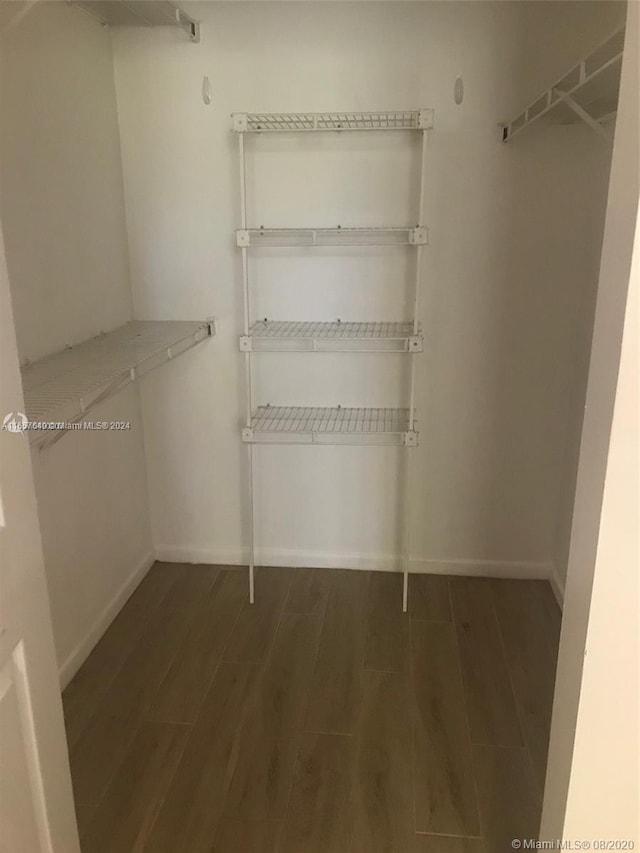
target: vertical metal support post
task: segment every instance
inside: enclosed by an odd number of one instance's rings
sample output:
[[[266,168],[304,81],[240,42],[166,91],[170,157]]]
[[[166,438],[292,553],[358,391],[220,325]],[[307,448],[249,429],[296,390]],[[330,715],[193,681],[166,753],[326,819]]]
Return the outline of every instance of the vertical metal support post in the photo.
[[[254,504],[253,445],[248,443],[248,492],[249,514],[249,603],[254,604],[254,580],[255,558],[254,529]],[[244,143],[244,135],[241,131],[238,135],[239,145],[241,229],[247,229],[246,192],[246,169]],[[243,287],[243,334],[248,337],[250,328],[249,289],[248,258],[248,249],[244,245],[241,249],[242,257]],[[251,427],[252,403],[251,372],[251,352],[247,350],[244,354],[245,370],[245,392],[246,412],[245,423],[247,427]]]
[[[405,488],[403,538],[403,612],[407,612],[408,604],[409,557],[410,549],[410,516],[411,494],[411,447],[404,447],[405,465],[404,488]],[[423,226],[424,220],[425,183],[428,131],[422,130],[419,187],[418,225]],[[420,291],[422,267],[423,245],[417,245],[416,252],[414,297],[413,316],[413,334],[418,335],[419,329]],[[410,358],[411,364],[409,422],[409,430],[413,432],[415,421],[415,398],[416,368],[415,353]]]

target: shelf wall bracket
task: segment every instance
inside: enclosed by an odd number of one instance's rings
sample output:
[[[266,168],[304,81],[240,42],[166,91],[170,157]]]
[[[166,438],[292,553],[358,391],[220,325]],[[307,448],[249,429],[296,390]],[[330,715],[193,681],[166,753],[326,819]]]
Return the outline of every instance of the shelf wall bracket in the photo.
[[[596,119],[586,110],[579,104],[575,100],[570,94],[566,93],[556,87],[553,92],[577,115],[592,129],[603,139],[608,143],[612,141],[610,135],[600,122]]]
[[[191,42],[196,43],[200,43],[200,23],[189,16],[183,10],[176,8],[175,13],[178,26],[185,32]]]
[[[428,240],[428,231],[426,227],[422,226],[418,226],[410,230],[409,235],[409,241],[411,245],[423,245],[427,244]]]
[[[430,108],[419,109],[418,121],[418,125],[420,129],[424,130],[428,130],[433,128],[434,124],[434,109]]]
[[[404,446],[409,447],[418,447],[418,432],[414,430],[410,430],[405,432],[403,436],[403,440]]]
[[[232,126],[234,131],[238,133],[245,133],[248,129],[248,117],[247,113],[232,113]]]

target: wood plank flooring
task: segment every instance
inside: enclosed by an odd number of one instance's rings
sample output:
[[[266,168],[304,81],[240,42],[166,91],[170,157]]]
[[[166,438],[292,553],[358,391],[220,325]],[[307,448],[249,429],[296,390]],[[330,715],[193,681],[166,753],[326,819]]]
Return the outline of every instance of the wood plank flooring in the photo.
[[[414,576],[410,585],[410,614],[402,614],[400,575],[335,570],[259,568],[256,572],[256,605],[248,605],[246,571],[235,568],[156,563],[63,694],[82,853],[505,853],[513,837],[535,837],[540,814],[561,614],[546,582]]]

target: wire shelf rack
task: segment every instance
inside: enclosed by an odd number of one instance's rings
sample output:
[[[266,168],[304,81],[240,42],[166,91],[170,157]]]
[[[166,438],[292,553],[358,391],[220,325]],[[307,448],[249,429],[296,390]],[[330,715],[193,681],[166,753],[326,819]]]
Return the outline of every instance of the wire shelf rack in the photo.
[[[240,133],[289,132],[350,131],[419,131],[429,129],[433,126],[433,109],[428,109],[412,110],[365,112],[271,113],[232,113],[233,129]]]
[[[389,352],[412,353],[422,351],[423,340],[421,334],[414,334],[413,322],[342,322],[264,321],[253,322],[248,336],[241,336],[240,341],[240,351],[279,352]]]
[[[71,4],[97,18],[103,25],[114,26],[141,26],[145,27],[172,26],[183,30],[192,42],[198,42],[200,38],[200,32],[199,23],[184,11],[169,0],[72,0]]]
[[[625,34],[625,27],[621,27],[559,80],[551,86],[511,121],[502,125],[503,141],[508,142],[523,130],[544,117],[556,123],[568,123],[582,120],[606,139],[610,139],[603,125],[616,116]]]
[[[238,247],[261,247],[266,248],[308,246],[356,246],[423,245],[427,243],[428,235],[426,227],[393,227],[356,228],[352,227],[320,228],[256,228],[240,229],[236,231],[236,242]]]
[[[409,430],[410,414],[408,409],[377,408],[329,408],[261,406],[252,415],[251,426],[242,430],[243,441],[247,443],[378,445],[400,446],[417,444],[417,430]]]
[[[248,538],[249,562],[249,602],[254,603],[255,531],[254,504],[254,444],[306,445],[381,445],[416,447],[418,440],[414,401],[416,381],[415,359],[410,359],[410,392],[408,408],[330,408],[253,406],[253,352],[380,352],[417,353],[423,350],[423,337],[418,322],[423,249],[428,242],[428,230],[423,224],[428,130],[433,127],[434,111],[429,109],[378,112],[232,113],[233,129],[237,134],[240,189],[240,228],[236,232],[236,244],[241,251],[243,295],[243,332],[239,342],[244,355],[245,389],[245,420],[241,435],[247,447],[247,479],[249,510]],[[247,215],[247,134],[344,131],[417,131],[421,149],[420,160],[419,199],[413,226],[367,227],[249,227]],[[415,247],[415,275],[412,322],[383,322],[263,321],[253,322],[249,276],[249,253],[254,248],[374,247]],[[406,513],[401,522],[403,546],[403,612],[408,607],[409,523]],[[411,468],[408,454],[404,454],[406,500],[409,501]],[[389,137],[396,144],[397,137]]]
[[[39,446],[48,446],[85,417],[92,408],[144,374],[183,353],[215,333],[213,321],[133,321],[117,329],[25,366],[21,369],[27,420],[31,423],[46,425],[29,431],[30,442]]]

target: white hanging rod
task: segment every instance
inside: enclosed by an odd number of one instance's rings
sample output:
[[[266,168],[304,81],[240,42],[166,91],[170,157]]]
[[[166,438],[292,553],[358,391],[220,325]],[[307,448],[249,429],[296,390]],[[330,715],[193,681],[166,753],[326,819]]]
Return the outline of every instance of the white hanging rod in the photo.
[[[617,104],[621,63],[623,54],[625,30],[624,26],[618,29],[586,57],[533,101],[525,110],[509,122],[502,125],[503,142],[507,142],[537,120],[550,113],[560,105],[564,104],[601,135],[608,140],[608,135],[602,127],[603,122],[610,120]],[[580,103],[578,98],[588,93],[591,84],[605,91],[598,93],[598,100],[606,103],[606,109],[599,115],[592,115],[588,104]]]
[[[69,4],[77,7],[97,18],[103,25],[114,26],[142,26],[146,27],[171,26],[183,30],[190,40],[196,43],[200,41],[200,27],[199,23],[179,7],[169,0],[66,0]]]
[[[415,110],[387,111],[377,112],[333,112],[311,113],[232,113],[233,130],[240,133],[340,131],[384,131],[403,130],[418,131],[427,130],[433,127],[433,109],[424,109]]]
[[[240,229],[236,231],[236,245],[242,248],[255,247],[331,246],[360,245],[382,246],[387,245],[425,245],[428,240],[428,229],[422,225],[417,227],[333,228],[259,228]]]
[[[414,429],[410,429],[409,409],[373,408],[314,407],[284,407],[267,405],[258,407],[252,416],[250,425],[242,430],[242,441],[249,444],[299,444],[344,445],[415,446],[419,441],[414,419]]]

